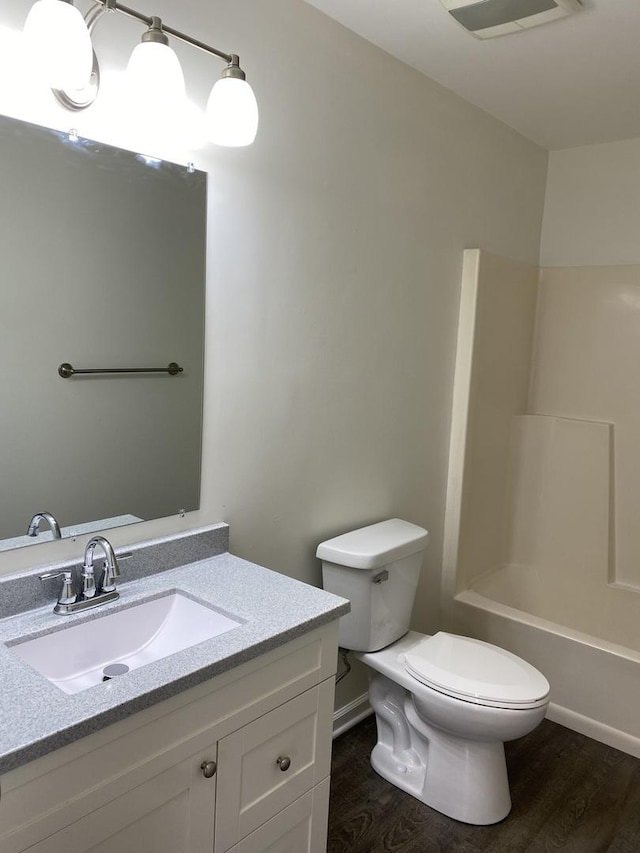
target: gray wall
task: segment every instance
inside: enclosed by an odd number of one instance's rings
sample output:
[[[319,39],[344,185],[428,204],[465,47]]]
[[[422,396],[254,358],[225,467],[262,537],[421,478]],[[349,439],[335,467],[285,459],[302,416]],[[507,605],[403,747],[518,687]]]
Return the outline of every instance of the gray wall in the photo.
[[[320,582],[320,567],[314,555],[317,542],[355,526],[396,515],[425,526],[432,532],[414,619],[416,629],[434,630],[437,619],[455,339],[463,248],[477,246],[515,260],[537,264],[548,154],[502,124],[333,22],[299,0],[139,1],[138,7],[223,49],[238,52],[261,105],[261,124],[255,145],[247,150],[205,149],[195,163],[209,171],[208,297],[202,510],[188,520],[145,525],[139,533],[164,531],[204,519],[229,521],[233,552],[316,585]],[[190,93],[202,103],[220,68],[206,56],[179,49]],[[140,33],[133,24],[105,21],[95,35],[98,49],[108,47],[110,32],[121,38],[110,59],[121,66]],[[340,702],[362,685],[346,678]],[[131,531],[115,532],[114,541],[130,542]],[[16,18],[22,3],[8,2]],[[24,565],[16,557],[4,567]]]

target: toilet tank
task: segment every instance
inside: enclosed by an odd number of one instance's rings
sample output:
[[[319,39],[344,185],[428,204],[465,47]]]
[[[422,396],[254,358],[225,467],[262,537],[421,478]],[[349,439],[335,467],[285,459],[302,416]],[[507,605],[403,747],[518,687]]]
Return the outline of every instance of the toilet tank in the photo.
[[[341,647],[356,651],[377,651],[393,643],[409,630],[409,624],[428,534],[423,528],[399,519],[390,519],[336,537],[320,544],[315,555],[322,560],[323,582],[324,589],[351,600],[351,612],[339,620],[339,643]]]

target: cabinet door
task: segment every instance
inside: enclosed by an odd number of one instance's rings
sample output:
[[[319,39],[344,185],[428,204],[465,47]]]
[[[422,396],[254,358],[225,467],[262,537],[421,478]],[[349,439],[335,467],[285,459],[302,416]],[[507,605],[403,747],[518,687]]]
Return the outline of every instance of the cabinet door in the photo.
[[[221,740],[218,745],[219,772],[215,838],[216,853],[223,853],[312,788],[329,775],[331,750],[331,727],[334,684],[331,678]]]
[[[238,843],[229,853],[326,853],[329,797],[329,779],[327,778],[251,834]]]
[[[216,777],[205,779],[201,765],[204,760],[212,761],[216,752],[212,750],[180,762],[56,833],[28,848],[28,853],[213,853],[214,820]]]

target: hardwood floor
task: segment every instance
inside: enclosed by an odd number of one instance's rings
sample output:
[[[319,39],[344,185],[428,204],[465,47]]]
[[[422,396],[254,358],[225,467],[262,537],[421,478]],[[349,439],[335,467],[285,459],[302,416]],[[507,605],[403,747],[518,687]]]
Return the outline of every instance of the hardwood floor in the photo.
[[[369,755],[376,741],[374,717],[370,717],[334,741],[328,853],[606,853],[640,853],[640,761],[546,720],[529,736],[506,745],[513,809],[504,822],[488,827],[476,827],[453,821],[392,786],[375,773],[369,763]]]

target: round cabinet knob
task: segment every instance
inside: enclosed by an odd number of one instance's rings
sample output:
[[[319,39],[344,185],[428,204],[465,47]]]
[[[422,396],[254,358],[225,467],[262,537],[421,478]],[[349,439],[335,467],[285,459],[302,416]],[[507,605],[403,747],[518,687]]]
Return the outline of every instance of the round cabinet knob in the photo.
[[[285,772],[290,768],[291,764],[291,759],[287,756],[280,756],[276,762],[279,767],[281,771]]]
[[[215,761],[204,761],[201,765],[201,769],[205,778],[208,779],[212,778],[215,775],[217,767]]]

